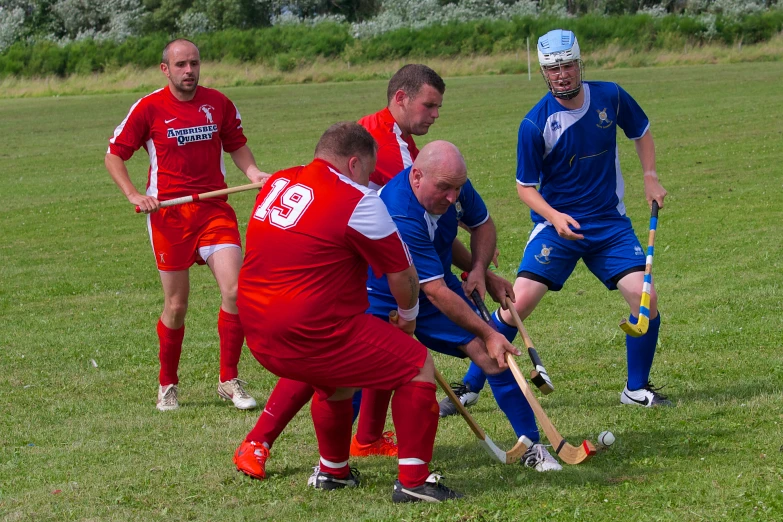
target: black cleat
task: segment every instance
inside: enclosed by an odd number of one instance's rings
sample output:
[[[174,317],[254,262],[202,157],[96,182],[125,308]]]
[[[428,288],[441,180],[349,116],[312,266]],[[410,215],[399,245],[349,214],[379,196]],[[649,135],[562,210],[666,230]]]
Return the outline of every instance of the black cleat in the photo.
[[[412,488],[407,488],[402,485],[399,480],[395,481],[392,499],[394,503],[411,502],[425,502],[438,503],[447,500],[463,498],[463,495],[450,489],[441,483],[441,476],[435,473],[431,473],[423,485]]]
[[[329,473],[321,471],[319,466],[315,466],[313,474],[308,479],[307,485],[317,489],[330,490],[341,489],[347,487],[358,487],[360,480],[360,474],[358,470],[354,468],[349,468],[349,473],[347,477],[339,478]]]

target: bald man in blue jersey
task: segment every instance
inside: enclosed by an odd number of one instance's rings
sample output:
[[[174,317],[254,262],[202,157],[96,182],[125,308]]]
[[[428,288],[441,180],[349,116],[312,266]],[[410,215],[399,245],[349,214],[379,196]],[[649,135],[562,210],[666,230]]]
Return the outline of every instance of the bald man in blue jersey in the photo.
[[[638,318],[646,258],[625,211],[624,184],[618,156],[617,127],[634,142],[644,175],[644,192],[649,205],[655,200],[662,209],[666,192],[656,174],[655,149],[648,118],[634,99],[615,82],[583,82],[579,45],[573,32],[557,29],[541,37],[537,45],[542,74],[550,91],[525,117],[519,126],[516,175],[518,196],[530,209],[534,226],[525,249],[514,287],[516,297],[515,308],[523,319],[529,315],[547,292],[560,290],[580,259],[609,290],[618,289],[630,308],[629,321],[634,325]],[[660,327],[656,293],[653,287],[651,294],[649,330],[641,337],[626,337],[628,371],[626,386],[620,394],[620,403],[647,407],[670,406],[671,402],[654,388],[649,379]],[[464,402],[475,402],[477,393],[484,386],[484,377],[477,365],[472,365],[458,390]],[[517,334],[510,311],[499,310],[492,315],[497,328],[511,340]]]

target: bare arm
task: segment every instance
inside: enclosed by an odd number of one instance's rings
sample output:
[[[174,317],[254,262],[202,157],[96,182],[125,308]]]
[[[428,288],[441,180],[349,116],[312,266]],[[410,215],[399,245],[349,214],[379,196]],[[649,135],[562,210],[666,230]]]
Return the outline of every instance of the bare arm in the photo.
[[[458,238],[455,238],[452,245],[452,264],[462,271],[470,271],[472,267],[472,254]]]
[[[149,213],[157,211],[160,207],[160,203],[156,198],[149,196],[140,194],[132,182],[128,171],[124,161],[120,157],[108,152],[105,157],[105,165],[111,177],[126,197],[131,204],[138,206],[142,212]]]
[[[415,267],[412,265],[400,272],[386,274],[390,290],[396,301],[399,309],[404,310],[409,310],[415,308],[418,304],[419,291],[420,289],[418,276]],[[396,326],[412,336],[415,329],[415,319],[411,321],[406,321],[401,315]]]
[[[257,167],[255,159],[250,149],[246,144],[244,146],[230,153],[233,161],[239,170],[241,170],[248,178],[253,183],[262,182],[269,178],[270,174],[263,172]]]
[[[554,226],[560,237],[572,240],[583,239],[584,236],[575,232],[571,227],[577,230],[580,228],[579,223],[569,215],[559,212],[549,205],[534,186],[524,186],[517,183],[517,190],[521,201]]]
[[[468,296],[476,289],[483,300],[486,292],[486,283],[485,279],[488,267],[491,262],[496,251],[496,228],[490,216],[485,223],[477,227],[470,229],[471,236],[470,266],[468,270],[468,277],[463,286],[465,292]]]
[[[667,193],[660,183],[656,171],[655,148],[654,141],[650,129],[639,139],[634,141],[637,154],[640,160],[644,176],[644,186],[645,194],[648,204],[651,205],[653,200],[657,201],[660,208],[663,208],[664,199]]]

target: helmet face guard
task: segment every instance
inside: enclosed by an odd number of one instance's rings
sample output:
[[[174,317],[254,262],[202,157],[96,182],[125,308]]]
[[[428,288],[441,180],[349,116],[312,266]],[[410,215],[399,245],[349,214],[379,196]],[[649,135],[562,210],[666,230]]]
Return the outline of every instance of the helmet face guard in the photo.
[[[579,47],[574,32],[558,29],[550,32],[539,38],[537,46],[538,57],[542,74],[550,91],[555,97],[563,99],[571,99],[577,96],[581,90],[583,66]]]

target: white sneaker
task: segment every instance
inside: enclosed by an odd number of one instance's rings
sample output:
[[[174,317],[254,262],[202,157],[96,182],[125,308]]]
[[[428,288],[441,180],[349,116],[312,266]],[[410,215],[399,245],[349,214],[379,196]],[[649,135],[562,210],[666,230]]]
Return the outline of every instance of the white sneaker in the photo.
[[[520,461],[524,466],[533,468],[537,471],[541,472],[552,471],[558,471],[562,470],[562,466],[557,461],[548,451],[545,445],[540,443],[536,443],[531,446],[522,457]]]
[[[656,388],[648,381],[646,385],[641,389],[632,391],[628,389],[627,384],[620,396],[620,400],[622,404],[636,405],[646,407],[656,407],[661,406],[666,407],[673,406],[672,402],[665,396],[659,393],[660,388]]]
[[[237,378],[235,378],[228,381],[220,382],[217,389],[219,396],[225,400],[231,400],[237,409],[246,410],[257,408],[257,401],[245,391],[243,387],[247,383]]]
[[[179,406],[177,397],[178,391],[178,387],[174,383],[166,386],[159,386],[158,393],[158,398],[156,408],[161,411],[169,411],[177,409]]]

